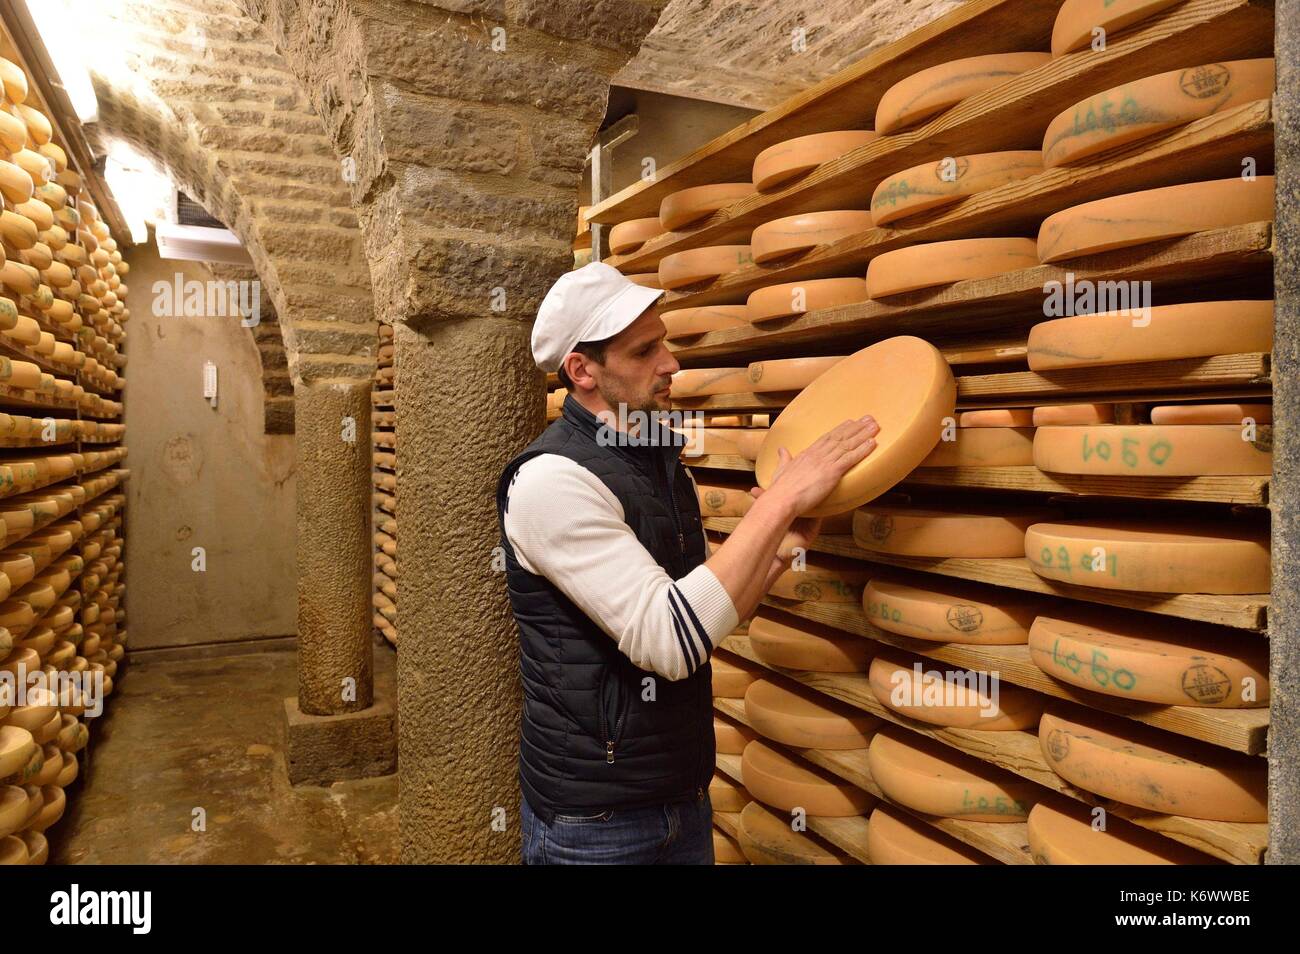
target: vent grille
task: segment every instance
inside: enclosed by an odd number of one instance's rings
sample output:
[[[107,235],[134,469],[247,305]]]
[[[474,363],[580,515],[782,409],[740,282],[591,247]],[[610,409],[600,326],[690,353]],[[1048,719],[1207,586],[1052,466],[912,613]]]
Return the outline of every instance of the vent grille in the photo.
[[[196,226],[222,229],[226,228],[225,224],[212,216],[199,204],[183,192],[177,192],[177,220],[180,225]]]

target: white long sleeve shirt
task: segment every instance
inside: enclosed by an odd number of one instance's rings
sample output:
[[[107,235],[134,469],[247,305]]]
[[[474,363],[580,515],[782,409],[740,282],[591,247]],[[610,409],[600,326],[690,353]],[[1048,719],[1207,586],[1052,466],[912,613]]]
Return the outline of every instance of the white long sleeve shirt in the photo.
[[[716,575],[704,564],[675,581],[642,545],[624,519],[624,511],[616,496],[590,471],[564,456],[544,453],[521,464],[508,489],[503,525],[505,534],[522,568],[549,579],[611,638],[635,665],[670,680],[685,679],[701,667],[724,637],[735,629],[739,620],[735,605]]]

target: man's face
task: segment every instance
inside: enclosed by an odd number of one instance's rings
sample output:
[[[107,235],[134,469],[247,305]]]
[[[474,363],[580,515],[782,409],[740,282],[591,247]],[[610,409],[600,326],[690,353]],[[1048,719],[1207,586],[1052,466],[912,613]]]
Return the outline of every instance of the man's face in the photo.
[[[671,377],[681,366],[664,344],[666,328],[661,318],[647,310],[608,344],[604,364],[586,363],[596,385],[596,391],[616,414],[620,403],[625,404],[629,413],[637,410],[648,412],[669,410]]]

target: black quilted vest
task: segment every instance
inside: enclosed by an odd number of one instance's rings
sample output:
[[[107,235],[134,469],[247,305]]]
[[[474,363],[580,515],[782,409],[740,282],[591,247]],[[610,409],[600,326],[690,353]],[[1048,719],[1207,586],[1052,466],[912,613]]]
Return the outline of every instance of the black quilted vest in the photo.
[[[549,823],[555,813],[590,813],[702,798],[712,776],[715,758],[712,724],[711,667],[707,660],[687,679],[671,681],[636,666],[618,651],[617,644],[546,578],[522,569],[502,529],[508,594],[519,629],[521,672],[524,696],[519,764],[522,792],[535,812]],[[639,540],[672,578],[679,579],[706,560],[707,550],[697,499],[679,455],[684,438],[667,431],[668,446],[602,446],[597,439],[602,423],[571,396],[564,400],[562,416],[507,465],[496,489],[499,526],[507,508],[508,490],[519,465],[543,453],[564,455],[592,472],[621,501],[626,521]]]

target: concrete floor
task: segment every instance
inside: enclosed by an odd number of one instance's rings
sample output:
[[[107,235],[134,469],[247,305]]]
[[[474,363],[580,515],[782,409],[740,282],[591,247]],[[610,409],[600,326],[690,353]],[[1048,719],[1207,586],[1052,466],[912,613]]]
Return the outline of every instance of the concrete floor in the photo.
[[[69,810],[49,832],[52,864],[395,863],[398,851],[397,775],[326,786],[289,787],[285,770],[283,699],[296,694],[296,663],[290,640],[275,640],[248,653],[178,657],[171,652],[130,654],[101,718],[92,723],[88,760],[68,793]],[[375,646],[376,694],[395,700],[395,652],[385,644]],[[195,830],[196,807],[206,813],[206,830]]]

